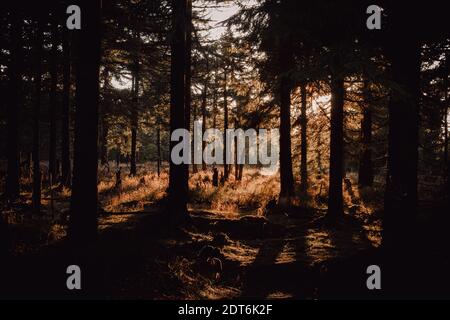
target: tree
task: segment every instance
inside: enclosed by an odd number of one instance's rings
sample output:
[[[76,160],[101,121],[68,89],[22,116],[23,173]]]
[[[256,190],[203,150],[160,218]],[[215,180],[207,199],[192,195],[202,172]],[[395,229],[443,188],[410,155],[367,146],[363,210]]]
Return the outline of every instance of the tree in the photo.
[[[385,246],[399,245],[408,239],[406,232],[411,231],[412,225],[417,213],[417,181],[419,133],[419,96],[421,91],[420,82],[421,53],[419,40],[410,34],[400,5],[394,4],[390,8],[392,28],[387,46],[386,53],[391,64],[391,74],[396,86],[391,89],[389,108],[388,167],[385,196],[385,209],[383,242]]]
[[[170,107],[170,129],[171,133],[178,129],[186,129],[188,125],[186,122],[186,70],[186,52],[187,48],[186,41],[186,33],[187,1],[172,0],[172,10],[173,20],[172,24],[173,32],[171,46],[171,76]],[[188,196],[186,164],[176,164],[170,161],[169,190],[169,212],[172,223],[176,224],[186,220],[188,215],[187,206]],[[170,153],[176,145],[176,141],[170,141]]]
[[[58,73],[58,67],[57,69],[58,61],[58,48],[59,44],[58,33],[58,20],[57,11],[58,10],[54,9],[51,14],[51,41],[52,45],[50,57],[50,72],[51,78],[50,101],[50,107],[49,111],[50,117],[50,126],[49,130],[50,134],[49,145],[49,176],[51,184],[56,182],[58,172],[56,156],[56,144],[57,146],[56,128],[57,124],[56,123],[57,97]]]
[[[331,92],[332,96],[331,101],[331,119],[330,142],[330,158],[329,181],[329,192],[327,218],[333,222],[339,219],[343,216],[343,191],[342,186],[344,165],[343,140],[344,128],[343,124],[344,116],[344,95],[345,97],[344,80],[341,74],[336,72],[331,74]],[[339,65],[338,61],[335,65]]]
[[[302,83],[300,86],[301,102],[301,114],[300,118],[301,134],[301,161],[300,165],[301,187],[301,192],[306,195],[308,188],[307,163],[308,154],[307,153],[308,148],[307,141],[307,128],[308,124],[307,117],[307,97],[306,84]]]
[[[41,209],[41,180],[40,157],[40,120],[41,98],[42,68],[43,42],[43,25],[44,23],[42,13],[39,12],[37,19],[37,27],[35,37],[35,80],[35,99],[33,113],[33,144],[32,148],[33,170],[33,186],[32,205],[34,214],[39,214]]]
[[[280,203],[289,203],[290,199],[294,194],[294,183],[292,167],[291,136],[291,97],[292,83],[288,73],[293,68],[292,43],[292,39],[286,38],[286,36],[279,36],[284,39],[279,39],[279,75],[278,92],[277,90],[280,113]]]
[[[132,81],[132,99],[131,122],[131,142],[130,165],[130,176],[134,176],[137,174],[136,161],[137,136],[139,114],[138,106],[139,100],[139,87],[140,83],[139,66],[139,60],[134,61]]]
[[[359,167],[358,182],[359,186],[364,187],[372,186],[374,178],[372,159],[372,113],[371,100],[370,84],[368,80],[364,80],[363,95],[363,117],[361,123],[361,137],[362,149],[360,155]]]
[[[223,160],[224,166],[223,179],[225,183],[228,179],[229,175],[229,166],[227,162],[227,153],[229,152],[228,147],[228,138],[226,133],[228,128],[229,128],[228,109],[228,90],[227,85],[228,75],[227,73],[228,71],[226,66],[224,66],[223,73],[224,71],[223,88],[223,97],[224,103],[223,101],[224,115],[224,138],[223,142],[224,148]]]
[[[22,36],[23,22],[19,4],[14,4],[11,11],[10,48],[10,61],[8,69],[9,83],[7,109],[7,164],[6,191],[7,198],[11,201],[16,200],[19,196],[20,191],[19,178],[19,148],[18,143],[19,121],[19,115],[21,108],[22,69],[23,61]]]
[[[71,172],[70,149],[70,121],[69,117],[70,113],[71,77],[71,56],[70,35],[67,28],[63,28],[63,44],[62,42],[63,50],[63,85],[62,108],[61,137],[61,179],[64,186],[71,186]]]
[[[74,157],[73,180],[68,234],[71,240],[77,243],[84,243],[94,241],[97,235],[97,169],[98,165],[97,152],[99,85],[99,70],[101,50],[100,45],[100,34],[101,0],[80,0],[80,7],[83,13],[83,28],[76,32],[76,53],[77,57],[76,68],[76,103],[75,126]],[[87,46],[91,50],[84,50]]]

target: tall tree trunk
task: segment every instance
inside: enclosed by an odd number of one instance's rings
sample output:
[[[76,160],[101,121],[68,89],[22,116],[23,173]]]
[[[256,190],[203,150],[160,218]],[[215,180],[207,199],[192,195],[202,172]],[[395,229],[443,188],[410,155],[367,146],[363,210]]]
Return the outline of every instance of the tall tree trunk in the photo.
[[[240,174],[241,170],[240,169],[242,165],[238,163],[243,161],[242,157],[238,159],[238,139],[239,138],[235,137],[234,146],[234,150],[235,156],[234,154],[235,162],[235,178],[236,182],[241,180]],[[241,101],[240,97],[237,97],[236,102],[236,107],[235,126],[235,130],[239,129],[241,125]]]
[[[19,178],[20,174],[19,161],[18,131],[19,123],[19,116],[21,108],[22,67],[23,63],[22,40],[23,23],[19,5],[15,4],[11,13],[11,29],[10,33],[11,37],[10,60],[8,71],[9,81],[7,111],[7,166],[6,189],[6,196],[11,201],[16,200],[19,196],[20,191]]]
[[[75,128],[74,157],[73,181],[68,234],[71,240],[77,243],[89,243],[97,238],[97,218],[98,206],[97,179],[98,162],[97,151],[99,88],[99,70],[101,50],[100,26],[101,14],[101,0],[81,0],[80,3],[83,14],[83,28],[77,32],[76,46],[77,52],[77,64],[76,68],[77,78]]]
[[[70,80],[71,72],[71,50],[69,37],[69,33],[66,28],[64,28],[63,35],[63,90],[62,113],[61,142],[61,153],[62,175],[62,183],[66,186],[71,186],[71,174],[70,151],[70,122],[69,118],[70,110],[70,90],[71,84]]]
[[[391,73],[394,81],[402,90],[392,89],[389,103],[388,168],[386,182],[385,205],[385,216],[383,222],[383,245],[387,247],[398,246],[410,239],[408,233],[412,231],[417,212],[417,186],[419,119],[420,73],[421,63],[419,42],[410,38],[400,36],[395,38],[393,33],[393,38],[387,53],[391,63]],[[406,34],[410,32],[403,26],[396,26]]]
[[[50,100],[50,106],[49,113],[50,117],[49,142],[49,177],[51,183],[55,183],[57,178],[56,148],[57,143],[56,136],[56,120],[57,98],[58,71],[57,67],[58,61],[57,62],[58,54],[58,19],[56,10],[52,11],[51,30],[52,47],[50,57],[50,73],[51,77]]]
[[[197,119],[197,108],[196,104],[193,104],[191,107],[193,112],[192,131],[194,134],[195,122]],[[191,155],[192,165],[192,172],[194,173],[198,173],[198,168],[196,164],[194,162],[194,153],[193,151]],[[194,139],[191,139],[191,150],[194,151],[195,143],[194,144]]]
[[[372,112],[371,103],[370,84],[366,79],[364,82],[363,95],[364,102],[363,111],[363,118],[361,124],[361,140],[362,148],[360,156],[358,180],[359,186],[363,187],[367,187],[372,186],[374,177],[373,173],[372,156]]]
[[[109,124],[104,114],[102,114],[101,117],[101,129],[102,127],[101,134],[101,142],[100,140],[101,145],[100,150],[101,154],[100,158],[102,166],[103,165],[107,165],[109,168],[108,147],[108,140],[107,140],[109,132]]]
[[[321,132],[319,132],[318,135],[317,142],[316,153],[316,157],[317,167],[320,175],[322,175],[324,170],[323,171],[322,158],[322,154],[320,146],[322,145],[322,139]]]
[[[450,54],[447,53],[445,58],[446,70],[447,74],[444,75],[443,83],[444,97],[445,103],[443,120],[444,122],[444,157],[443,155],[444,161],[444,168],[446,168],[446,175],[447,195],[447,199],[450,203],[450,174],[449,151],[449,144],[448,125],[449,117],[448,119],[449,107],[449,98],[448,94],[450,82],[450,74],[449,76],[450,68]]]
[[[206,143],[203,139],[206,130],[207,112],[207,97],[208,79],[206,75],[205,77],[204,86],[202,98],[201,112],[202,114],[202,152],[204,151],[206,147]],[[206,164],[202,156],[202,170],[206,172]],[[209,71],[209,66],[207,62],[207,74]]]
[[[218,89],[217,89],[219,85],[218,80],[218,66],[219,68],[217,61],[216,62],[216,67],[214,79],[213,99],[213,107],[212,105],[213,111],[213,127],[214,129],[217,128],[217,124],[218,106]]]
[[[301,161],[300,165],[301,185],[301,192],[306,195],[308,188],[307,165],[307,99],[306,84],[304,83],[300,85],[301,101],[301,116],[300,120],[301,132]]]
[[[157,125],[157,171],[158,177],[160,177],[161,169],[161,128],[159,122]]]
[[[104,68],[102,78],[103,76],[103,100],[100,106],[100,129],[101,127],[100,134],[101,134],[100,139],[100,160],[102,165],[104,166],[106,165],[109,169],[108,148],[108,140],[107,140],[109,132],[109,125],[107,115],[109,111],[110,97],[110,73],[109,66],[105,64]]]
[[[281,205],[290,204],[290,199],[294,194],[294,183],[292,165],[291,136],[291,92],[292,86],[291,81],[286,74],[291,69],[293,57],[292,56],[291,39],[280,40],[279,57],[279,68],[278,99],[280,111],[280,192],[279,201]]]
[[[186,1],[185,24],[186,49],[185,50],[185,88],[184,86],[185,94],[185,125],[187,130],[190,131],[191,118],[191,114],[192,94],[191,90],[192,78],[192,34],[193,30],[192,25],[192,0],[182,0]],[[187,190],[189,190],[189,164],[184,167],[186,179],[184,180],[186,185]],[[193,164],[193,171],[197,173],[197,168],[195,164]]]
[[[43,18],[41,14],[38,15],[37,28],[35,38],[35,50],[36,54],[35,67],[36,67],[35,74],[35,100],[33,112],[33,145],[32,149],[33,169],[33,182],[32,205],[32,210],[34,214],[40,214],[41,206],[41,181],[40,158],[40,120],[41,98],[42,66],[43,44]]]
[[[171,135],[175,130],[182,129],[187,129],[186,118],[186,105],[185,101],[186,95],[186,34],[187,0],[172,0],[173,20],[173,33],[171,47],[171,83],[170,124]],[[187,176],[188,165],[184,164],[175,164],[171,159],[170,164],[169,187],[169,209],[171,224],[183,223],[188,218],[187,203],[188,199]],[[173,148],[177,145],[177,141],[170,141],[170,152],[172,153]]]
[[[227,71],[225,66],[224,68],[224,89],[223,87],[224,93],[223,91],[224,99],[224,141],[224,150],[223,157],[224,167],[223,182],[227,181],[229,176],[229,167],[227,161],[227,155],[228,151],[227,144],[227,135],[226,133],[229,126],[228,119],[228,102],[227,81]]]
[[[344,86],[344,79],[340,76],[336,76],[334,73],[331,80],[331,92],[332,96],[331,101],[331,121],[330,144],[330,159],[329,182],[329,192],[327,217],[330,221],[335,222],[343,217],[343,191],[342,187],[344,166],[344,154],[343,150],[344,144],[343,140],[344,102],[345,91]]]
[[[139,64],[136,60],[135,65],[133,80],[134,78],[133,85],[132,111],[131,118],[131,145],[130,168],[130,176],[136,176],[137,172],[136,161],[137,135],[138,126],[139,110],[138,102],[139,90],[139,81],[140,83],[139,74]]]

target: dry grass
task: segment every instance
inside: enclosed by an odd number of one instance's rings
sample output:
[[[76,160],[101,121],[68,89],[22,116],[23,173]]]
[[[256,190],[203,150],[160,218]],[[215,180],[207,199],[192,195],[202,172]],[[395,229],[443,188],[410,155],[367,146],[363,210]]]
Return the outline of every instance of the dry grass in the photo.
[[[156,173],[151,171],[152,170],[143,166],[140,169],[140,173],[137,177],[132,177],[122,174],[122,185],[118,188],[115,187],[116,182],[115,177],[110,174],[100,176],[98,187],[100,201],[105,211],[112,212],[132,212],[143,211],[145,206],[161,199],[165,196],[168,183],[168,175],[167,171],[163,171],[159,178]]]
[[[192,175],[189,182],[191,193],[191,200],[192,206],[199,208],[205,208],[225,212],[235,213],[259,211],[264,208],[269,201],[277,198],[279,191],[279,179],[277,175],[271,176],[260,175],[258,169],[249,169],[244,171],[244,175],[242,181],[235,181],[234,176],[230,176],[229,181],[223,185],[215,187],[209,182],[212,178],[212,171],[200,172]]]

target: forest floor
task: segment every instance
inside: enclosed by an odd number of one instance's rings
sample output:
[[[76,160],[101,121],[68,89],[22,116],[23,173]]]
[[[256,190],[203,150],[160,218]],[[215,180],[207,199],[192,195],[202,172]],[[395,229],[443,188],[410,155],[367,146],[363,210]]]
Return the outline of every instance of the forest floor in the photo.
[[[53,210],[48,202],[45,207],[47,220],[29,216],[26,203],[10,209],[10,216],[16,217],[15,223],[11,223],[15,252],[9,261],[1,266],[5,291],[0,290],[4,297],[147,299],[279,299],[374,298],[384,297],[368,291],[366,285],[366,269],[370,264],[387,265],[379,250],[381,227],[380,212],[376,205],[379,201],[375,193],[361,192],[347,183],[345,199],[346,203],[346,214],[343,221],[332,228],[322,223],[325,212],[321,191],[326,189],[322,180],[312,180],[309,199],[295,203],[287,209],[273,208],[272,201],[278,192],[276,177],[259,176],[257,172],[249,171],[241,182],[232,182],[219,188],[212,187],[206,173],[198,173],[191,178],[190,224],[183,228],[171,229],[166,227],[160,200],[164,197],[166,174],[158,178],[150,168],[138,178],[125,178],[119,191],[115,188],[112,175],[102,178],[99,183],[100,197],[104,211],[99,220],[99,238],[96,244],[80,249],[73,249],[65,245],[65,214],[68,205],[67,190],[54,190]],[[415,253],[421,257],[417,268],[407,264],[408,276],[419,268],[423,271],[423,264],[434,267],[428,274],[444,275],[450,266],[450,254],[443,248],[442,232],[431,240],[433,247],[415,247]],[[83,275],[83,291],[69,291],[66,287],[66,267],[73,264],[80,265]],[[445,279],[428,279],[425,281],[440,281],[445,292]]]

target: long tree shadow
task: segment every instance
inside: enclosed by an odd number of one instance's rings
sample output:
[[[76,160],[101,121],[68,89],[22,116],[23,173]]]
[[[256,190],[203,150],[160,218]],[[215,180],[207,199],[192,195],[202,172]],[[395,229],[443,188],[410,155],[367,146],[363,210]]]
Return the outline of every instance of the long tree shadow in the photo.
[[[154,214],[135,214],[123,216],[115,215],[101,220],[98,241],[94,244],[81,247],[71,245],[67,240],[43,248],[33,253],[17,256],[10,256],[8,260],[2,261],[1,270],[1,276],[0,297],[7,299],[82,299],[129,298],[155,298],[155,284],[161,283],[161,273],[158,261],[167,261],[175,254],[168,251],[157,242],[171,235],[162,226],[161,216]],[[69,276],[66,269],[72,265],[80,266],[81,272],[81,290],[69,290],[67,286],[67,280]],[[167,293],[176,289],[176,284],[166,283]],[[176,239],[183,239],[180,233]],[[115,219],[114,224],[107,219]]]
[[[242,298],[277,299],[310,299],[313,293],[312,288],[311,268],[305,258],[306,236],[304,225],[306,220],[310,218],[309,214],[298,208],[291,208],[289,214],[295,217],[299,215],[301,219],[283,216],[272,218],[277,222],[284,225],[286,230],[283,236],[277,239],[266,239],[261,241],[258,253],[251,266],[246,270],[242,292]]]

